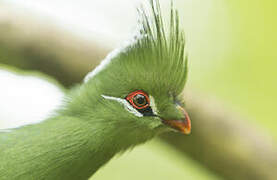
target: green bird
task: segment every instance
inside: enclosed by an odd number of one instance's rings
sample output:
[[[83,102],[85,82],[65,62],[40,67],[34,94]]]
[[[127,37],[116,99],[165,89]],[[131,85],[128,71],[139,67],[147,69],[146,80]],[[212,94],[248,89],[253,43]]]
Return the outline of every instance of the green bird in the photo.
[[[180,29],[177,11],[171,7],[169,28],[165,28],[158,1],[150,0],[150,13],[143,8],[139,8],[139,31],[130,41],[127,45],[113,51],[103,60],[101,64],[86,77],[84,83],[75,87],[66,95],[63,106],[59,109],[49,118],[41,122],[0,132],[0,180],[36,180],[40,179],[51,180],[77,180],[88,179],[102,166],[106,163],[116,154],[145,142],[160,133],[171,130],[179,131],[186,134],[190,133],[191,123],[188,115],[184,108],[184,104],[182,100],[182,93],[187,77],[187,59],[185,53],[185,42],[183,33]]]

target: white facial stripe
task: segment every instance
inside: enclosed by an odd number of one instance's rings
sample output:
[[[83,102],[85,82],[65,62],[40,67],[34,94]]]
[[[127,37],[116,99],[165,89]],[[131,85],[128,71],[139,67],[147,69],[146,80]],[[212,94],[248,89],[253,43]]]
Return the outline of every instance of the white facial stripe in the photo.
[[[157,115],[158,115],[158,111],[155,103],[154,97],[150,95],[149,97],[150,101],[150,105],[154,114]]]
[[[102,97],[109,100],[113,100],[118,102],[124,105],[124,108],[129,112],[133,114],[138,117],[144,117],[142,116],[144,115],[139,112],[128,103],[127,100],[115,97],[108,96],[102,95],[101,95]]]

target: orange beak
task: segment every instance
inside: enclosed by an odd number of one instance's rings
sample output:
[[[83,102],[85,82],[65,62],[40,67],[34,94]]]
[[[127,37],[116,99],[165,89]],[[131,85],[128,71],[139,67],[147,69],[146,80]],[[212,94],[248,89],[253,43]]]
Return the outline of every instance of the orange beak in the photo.
[[[191,132],[191,122],[190,118],[188,114],[185,110],[185,109],[180,106],[178,106],[178,109],[184,114],[184,118],[183,118],[179,120],[163,120],[163,123],[181,132],[185,134],[190,134]]]

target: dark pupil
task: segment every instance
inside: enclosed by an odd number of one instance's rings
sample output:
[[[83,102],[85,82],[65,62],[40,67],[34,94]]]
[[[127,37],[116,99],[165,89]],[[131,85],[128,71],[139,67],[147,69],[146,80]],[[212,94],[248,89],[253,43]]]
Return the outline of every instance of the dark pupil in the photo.
[[[138,106],[143,106],[147,104],[145,96],[144,96],[140,94],[139,94],[135,96],[134,99],[134,103]]]

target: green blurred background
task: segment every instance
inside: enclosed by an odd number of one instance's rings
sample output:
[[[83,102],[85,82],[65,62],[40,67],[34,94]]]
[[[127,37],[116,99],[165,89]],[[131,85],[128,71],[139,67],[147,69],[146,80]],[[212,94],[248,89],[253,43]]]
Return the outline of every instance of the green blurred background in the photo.
[[[276,10],[277,2],[272,0],[258,0],[248,1],[244,0],[222,1],[212,0],[214,1],[198,1],[198,5],[208,11],[199,17],[198,11],[194,12],[192,18],[200,26],[193,28],[191,42],[192,46],[191,50],[192,54],[190,80],[191,85],[216,96],[223,100],[230,105],[232,109],[248,116],[260,126],[267,129],[276,138],[276,126],[277,124],[275,115],[277,86],[276,81],[277,76],[276,65],[277,22],[276,20],[277,14]],[[206,2],[210,3],[205,6]]]
[[[275,114],[277,95],[277,87],[276,83],[277,73],[276,66],[277,28],[276,13],[277,2],[272,0],[235,0],[231,1],[223,0],[177,0],[173,3],[179,10],[182,26],[185,30],[187,41],[187,50],[190,62],[189,77],[187,88],[203,95],[213,97],[222,103],[225,109],[245,117],[244,122],[257,127],[257,133],[262,132],[266,133],[272,141],[276,143],[277,133],[277,124]],[[5,17],[5,14],[1,16],[1,8],[14,7],[24,13],[31,11],[47,20],[40,23],[45,24],[50,22],[69,34],[73,34],[81,39],[92,38],[89,40],[103,45],[103,52],[114,47],[124,40],[135,22],[135,8],[131,1],[123,0],[117,2],[105,0],[102,4],[98,1],[61,1],[57,2],[25,1],[13,0],[0,4],[0,19]],[[96,174],[93,178],[97,180],[108,179],[154,179],[166,180],[171,179],[190,179],[194,180],[217,179],[235,179],[214,170],[191,157],[180,152],[160,139],[156,139],[144,145],[140,146],[120,157],[116,157]],[[29,70],[37,69],[56,77],[59,81],[60,74],[51,72],[51,67],[62,66],[61,70],[72,66],[63,67],[58,55],[48,55],[54,61],[48,62],[46,57],[40,60],[46,63],[41,68],[37,68],[39,63],[33,59],[30,63],[26,58],[40,56],[35,53],[37,49],[31,49],[31,55],[26,55],[30,51],[20,51],[20,46],[7,45],[7,39],[3,38],[5,35],[2,24],[0,47],[0,63],[7,64]],[[85,15],[81,14],[80,19],[98,14],[100,20],[96,22],[97,18],[80,22],[80,29],[72,27],[79,19],[70,20],[71,16],[63,19],[56,16],[63,13],[73,14],[72,10],[78,11],[81,9],[89,12]],[[89,14],[90,7],[95,8],[94,3],[103,8],[94,13]],[[74,60],[87,67],[86,61],[70,57],[67,64]],[[75,69],[73,73],[80,74],[77,78],[72,80],[78,82],[84,73]],[[161,1],[165,11],[169,8],[169,1]],[[39,46],[47,49],[49,44],[42,42]],[[91,30],[87,23],[98,28]],[[64,80],[63,84],[69,85],[71,81]],[[51,12],[44,9],[55,7]],[[93,58],[102,58],[102,53]],[[21,23],[22,26],[28,26],[28,23]],[[65,2],[67,8],[61,8]],[[17,38],[11,38],[15,42],[16,45]],[[86,53],[81,55],[90,58]],[[95,39],[99,34],[101,38]],[[13,51],[14,46],[17,52]],[[95,31],[95,36],[91,33]]]

